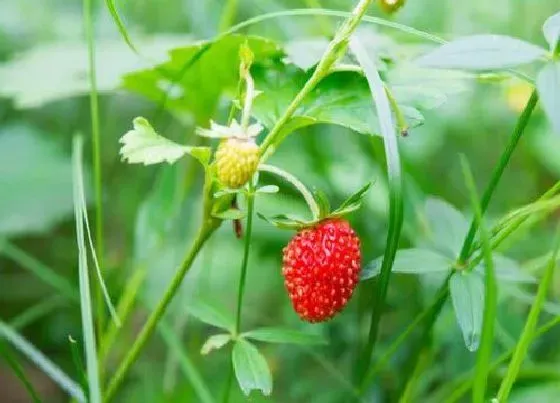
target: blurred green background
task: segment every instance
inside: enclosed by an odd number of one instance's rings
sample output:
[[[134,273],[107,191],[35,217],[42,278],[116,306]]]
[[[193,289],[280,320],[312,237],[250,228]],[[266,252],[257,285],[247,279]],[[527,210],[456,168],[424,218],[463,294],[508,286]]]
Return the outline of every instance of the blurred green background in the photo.
[[[60,0],[3,0],[0,4],[0,319],[11,324],[71,375],[76,374],[68,336],[81,340],[80,310],[71,290],[77,291],[77,252],[72,211],[71,143],[74,133],[85,134],[88,168],[91,151],[86,49],[80,3]],[[126,47],[104,5],[97,1],[95,15],[100,102],[105,236],[105,275],[113,300],[117,300],[136,269],[145,269],[148,274],[132,319],[118,336],[109,364],[116,364],[168,282],[197,224],[202,170],[188,159],[174,165],[144,167],[123,164],[118,154],[118,139],[130,128],[132,118],[143,114],[166,137],[192,144],[194,125],[227,114],[227,99],[215,111],[198,107],[188,116],[160,111],[157,103],[120,88],[121,75],[150,66]],[[440,107],[425,112],[425,123],[400,140],[407,189],[403,247],[414,245],[422,238],[423,201],[432,195],[445,200],[463,211],[470,203],[463,182],[458,155],[463,152],[471,163],[479,190],[483,188],[532,89],[517,79],[494,82],[469,79],[439,102]],[[274,375],[274,392],[268,400],[255,393],[250,401],[341,403],[349,394],[351,375],[358,348],[366,338],[373,284],[364,282],[344,313],[324,325],[304,325],[293,312],[283,286],[281,274],[281,249],[291,235],[257,219],[250,260],[243,326],[282,325],[322,334],[330,340],[328,347],[312,348],[276,345],[261,346]],[[362,238],[365,263],[383,253],[387,228],[387,196],[381,143],[337,126],[321,125],[293,133],[270,161],[296,174],[307,185],[324,190],[335,205],[368,181],[375,181],[363,208],[350,219]],[[218,331],[190,317],[188,307],[204,300],[233,316],[242,246],[227,221],[205,248],[184,282],[182,292],[165,321],[181,336],[183,346],[217,399],[221,395],[227,374],[228,355],[224,349],[201,357],[201,343]],[[540,27],[547,17],[560,9],[560,0],[540,0],[408,0],[402,10],[389,17],[375,4],[369,12],[448,38],[475,33],[508,34],[545,46]],[[137,47],[152,61],[164,61],[167,50],[217,35],[224,1],[200,0],[138,0],[118,5]],[[560,138],[555,136],[539,107],[490,205],[491,218],[537,198],[560,177]],[[135,366],[117,402],[198,402],[191,384],[177,368],[174,355],[156,334]],[[436,326],[432,361],[420,383],[417,401],[441,401],[437,391],[473,366],[475,356],[466,350],[448,302]],[[387,310],[382,321],[380,351],[395,338],[432,297],[439,281],[395,274],[390,285]],[[533,346],[531,366],[510,399],[517,402],[554,401],[560,389],[560,358],[557,341],[560,329],[554,329]],[[252,27],[248,31],[286,44],[296,39],[314,38],[333,31],[341,20],[306,16],[283,18]],[[505,296],[499,305],[497,346],[513,346],[524,322],[528,303]],[[548,252],[552,223],[544,222],[502,252],[524,264]],[[409,345],[380,373],[369,400],[394,402],[403,386],[402,365]],[[240,0],[236,22],[267,12],[306,7],[310,2],[291,0]],[[300,198],[280,182],[282,194],[258,197],[256,208],[265,214],[306,210]],[[0,361],[0,402],[29,402],[26,393],[10,370]],[[68,400],[43,373],[21,357],[22,363],[47,403]],[[418,39],[368,24],[365,28],[394,40],[389,46],[419,45]],[[49,278],[40,278],[46,265],[71,283],[70,297],[60,292]],[[322,7],[348,11],[354,2],[321,0]],[[246,400],[235,385],[231,401]],[[560,292],[560,280],[556,280],[552,298]]]

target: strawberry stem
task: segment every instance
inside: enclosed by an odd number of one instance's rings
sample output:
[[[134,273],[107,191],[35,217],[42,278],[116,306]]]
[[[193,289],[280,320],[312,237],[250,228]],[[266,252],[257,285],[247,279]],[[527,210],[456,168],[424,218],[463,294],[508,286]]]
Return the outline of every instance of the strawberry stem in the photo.
[[[320,214],[320,209],[318,204],[312,194],[302,182],[298,180],[295,176],[275,166],[264,164],[260,164],[258,170],[261,171],[271,173],[276,175],[282,178],[294,186],[302,195],[312,213],[312,217],[313,221],[319,220]]]

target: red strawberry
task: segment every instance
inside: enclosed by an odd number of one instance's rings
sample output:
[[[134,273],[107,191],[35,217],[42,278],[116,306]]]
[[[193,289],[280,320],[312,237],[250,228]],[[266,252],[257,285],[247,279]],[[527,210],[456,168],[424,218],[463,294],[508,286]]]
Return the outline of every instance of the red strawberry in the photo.
[[[283,250],[283,267],[282,271],[285,281],[285,285],[295,311],[304,320],[310,322],[319,322],[328,320],[344,308],[351,296],[357,284],[361,265],[360,241],[354,231],[346,220],[336,218],[323,221],[312,227],[300,230]]]

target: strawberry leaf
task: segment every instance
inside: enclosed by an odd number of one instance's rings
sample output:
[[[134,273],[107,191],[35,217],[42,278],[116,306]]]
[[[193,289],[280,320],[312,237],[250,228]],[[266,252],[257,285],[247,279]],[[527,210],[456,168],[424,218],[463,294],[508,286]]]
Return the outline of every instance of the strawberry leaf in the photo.
[[[253,344],[243,339],[238,339],[233,347],[232,358],[233,366],[237,380],[241,389],[246,396],[249,396],[252,390],[259,390],[266,396],[270,395],[272,391],[272,376],[266,360]]]
[[[129,163],[142,163],[145,165],[155,164],[165,162],[171,164],[175,162],[185,154],[189,154],[198,160],[203,166],[207,166],[209,162],[211,154],[210,148],[206,147],[190,147],[178,144],[158,134],[144,117],[136,117],[133,122],[134,128],[126,133],[119,141],[122,145],[120,151],[122,158]]]

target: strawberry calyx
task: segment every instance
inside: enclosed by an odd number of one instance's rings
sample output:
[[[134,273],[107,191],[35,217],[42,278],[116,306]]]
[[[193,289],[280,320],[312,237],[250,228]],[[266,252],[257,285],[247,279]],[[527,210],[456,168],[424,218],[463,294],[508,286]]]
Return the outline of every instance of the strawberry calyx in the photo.
[[[307,220],[294,215],[286,214],[280,214],[269,217],[264,216],[260,213],[256,213],[260,218],[281,229],[297,230],[298,231],[307,228],[315,227],[319,223],[329,220],[343,217],[357,210],[361,207],[363,199],[372,184],[368,183],[356,192],[343,201],[338,208],[331,210],[330,204],[324,192],[316,190],[312,195],[318,207],[318,214],[313,214],[312,220]]]

